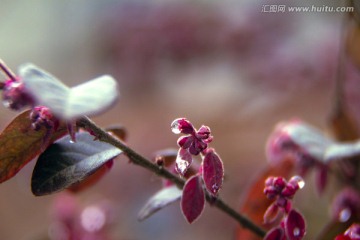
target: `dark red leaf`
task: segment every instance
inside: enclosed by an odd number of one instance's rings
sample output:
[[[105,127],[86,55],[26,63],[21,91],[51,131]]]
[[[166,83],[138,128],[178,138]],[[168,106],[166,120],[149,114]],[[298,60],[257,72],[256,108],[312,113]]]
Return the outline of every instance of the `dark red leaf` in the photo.
[[[16,117],[3,131],[0,135],[0,183],[6,181],[12,177],[31,160],[39,154],[40,154],[41,150],[45,148],[44,143],[44,139],[48,133],[46,129],[42,128],[37,131],[33,130],[31,126],[32,123],[29,117],[31,111],[27,110]],[[52,133],[50,143],[63,136],[66,134],[66,129],[62,123],[56,131]]]
[[[93,140],[93,136],[86,132],[82,132],[76,135],[77,143],[70,142],[70,136],[66,136],[50,146],[45,152],[40,155],[36,164],[33,172],[31,185],[32,191],[37,196],[49,194],[62,190],[84,180],[102,167],[106,163],[122,153],[122,151],[107,143]]]
[[[301,240],[304,236],[306,232],[306,226],[304,217],[297,211],[293,209],[289,212],[289,213],[285,221],[285,228],[286,234],[289,239],[290,240]]]
[[[207,190],[214,196],[216,196],[221,187],[222,187],[224,174],[223,162],[213,149],[208,149],[204,158],[202,171],[204,182]]]
[[[164,188],[159,191],[149,199],[145,205],[140,211],[138,215],[138,220],[141,221],[146,219],[152,215],[156,212],[162,209],[172,203],[178,200],[180,200],[182,194],[182,190],[181,190],[176,186],[175,185],[168,187]]]
[[[336,236],[335,240],[354,240],[352,239],[348,236],[343,235],[340,235]]]
[[[183,192],[181,200],[181,209],[187,221],[190,223],[194,222],[201,214],[202,213],[205,206],[205,193],[203,187],[201,183],[201,178],[198,176],[193,176],[187,180],[183,189]]]
[[[264,240],[285,240],[284,230],[282,228],[278,227],[271,229],[266,235],[264,238]]]

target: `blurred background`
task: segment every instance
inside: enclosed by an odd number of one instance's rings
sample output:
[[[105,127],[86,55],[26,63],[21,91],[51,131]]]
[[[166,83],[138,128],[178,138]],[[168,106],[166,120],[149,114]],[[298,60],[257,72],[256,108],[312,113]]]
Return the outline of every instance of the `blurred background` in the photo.
[[[111,110],[93,119],[101,126],[120,124],[125,126],[128,131],[128,144],[144,156],[152,157],[155,151],[170,147],[176,147],[177,136],[170,131],[170,123],[177,117],[187,117],[197,128],[204,124],[210,126],[214,136],[213,146],[224,160],[226,179],[221,194],[222,198],[235,208],[240,207],[241,197],[250,181],[266,164],[264,149],[267,137],[277,122],[298,117],[320,128],[326,129],[328,115],[330,111],[344,14],[338,13],[267,13],[261,12],[263,6],[269,4],[282,4],[288,6],[313,5],[346,6],[346,1],[262,1],[239,0],[211,1],[126,1],[104,0],[51,1],[47,0],[27,1],[2,0],[0,11],[0,57],[15,71],[19,65],[25,62],[32,62],[72,86],[106,73],[114,76],[119,82],[121,99]],[[161,179],[145,170],[131,164],[123,157],[116,161],[111,171],[98,184],[76,196],[72,201],[78,201],[80,212],[88,206],[105,202],[111,209],[111,225],[107,231],[112,239],[132,240],[153,239],[232,239],[237,225],[232,219],[218,210],[207,205],[203,216],[192,225],[186,223],[177,203],[157,213],[149,219],[141,223],[137,221],[137,214],[147,199],[161,187]],[[57,228],[54,224],[54,206],[65,196],[61,193],[43,197],[34,197],[29,189],[34,160],[12,179],[0,185],[0,239],[17,240],[48,239]],[[296,196],[295,204],[301,209],[308,220],[309,231],[308,240],[322,226],[328,215],[326,196],[322,198],[315,195],[310,175],[306,189]],[[360,98],[356,87],[360,82],[357,72],[353,70],[346,87],[347,95],[358,122],[360,118],[356,103]],[[4,128],[17,113],[0,107],[0,129]]]

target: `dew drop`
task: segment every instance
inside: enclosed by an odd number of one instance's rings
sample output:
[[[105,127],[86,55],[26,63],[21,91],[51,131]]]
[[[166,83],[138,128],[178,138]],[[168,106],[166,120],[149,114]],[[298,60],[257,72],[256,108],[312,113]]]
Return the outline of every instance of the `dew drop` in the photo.
[[[216,184],[216,183],[212,185],[212,190],[215,192],[217,192],[219,189],[220,188],[218,184]]]
[[[176,162],[176,166],[179,173],[184,174],[188,168],[190,164],[188,161],[180,159],[177,159]]]
[[[178,119],[174,120],[171,124],[171,129],[174,134],[178,134],[181,133],[180,126]]]
[[[340,222],[345,222],[349,220],[351,216],[351,210],[348,208],[343,208],[345,209],[341,210],[338,216]]]
[[[293,234],[296,238],[297,237],[300,235],[300,229],[297,227],[296,226],[293,230]]]
[[[1,103],[3,103],[4,107],[9,108],[10,108],[11,102],[9,100],[5,100]]]
[[[297,184],[299,188],[300,189],[301,189],[305,186],[305,182],[302,177],[298,176],[295,176],[291,178],[290,181],[295,181]]]
[[[72,143],[76,143],[72,140],[69,140],[69,143],[74,144]]]
[[[104,211],[98,207],[94,206],[90,206],[86,208],[82,211],[81,218],[81,223],[84,229],[88,231],[89,232],[96,232],[102,229],[106,222],[106,217]]]

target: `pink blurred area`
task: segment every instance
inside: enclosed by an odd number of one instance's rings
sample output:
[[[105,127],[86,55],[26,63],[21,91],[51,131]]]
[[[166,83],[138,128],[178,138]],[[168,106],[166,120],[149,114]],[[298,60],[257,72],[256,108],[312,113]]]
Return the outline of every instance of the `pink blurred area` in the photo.
[[[101,126],[120,124],[125,126],[129,134],[128,145],[150,159],[157,150],[176,146],[177,137],[170,130],[170,123],[177,117],[187,117],[197,128],[204,124],[210,126],[214,139],[211,145],[223,159],[226,177],[220,196],[232,206],[238,208],[241,198],[251,180],[266,164],[264,149],[267,138],[277,122],[297,117],[323,129],[327,128],[327,118],[330,112],[340,41],[342,15],[338,13],[261,13],[262,3],[247,1],[225,1],[220,3],[199,1],[184,3],[177,1],[156,1],[151,4],[144,1],[129,2],[115,1],[40,1],[4,1],[0,10],[0,57],[15,71],[17,66],[25,62],[31,62],[52,73],[69,85],[75,85],[105,73],[113,75],[120,85],[120,100],[111,110],[93,119]],[[130,240],[147,239],[233,239],[236,222],[208,204],[202,217],[192,225],[187,224],[177,203],[159,212],[144,222],[137,222],[137,213],[150,196],[160,188],[161,180],[157,176],[129,163],[124,156],[116,160],[111,172],[95,186],[76,196],[81,208],[105,200],[111,203],[113,220],[108,230],[112,239]],[[49,239],[49,227],[53,222],[52,206],[60,194],[35,198],[29,190],[33,161],[12,179],[0,185],[0,239],[15,240]],[[302,210],[305,216],[313,212],[313,201],[319,202],[316,216],[308,222],[310,239],[327,216],[326,199],[319,199],[309,183],[304,194],[298,194],[295,202]],[[360,111],[356,110],[360,96],[356,87],[360,82],[358,74],[353,68],[347,83],[347,95],[358,122],[360,121]],[[0,108],[0,129],[4,128],[16,114],[5,108]],[[284,1],[284,4],[294,4],[299,1]]]

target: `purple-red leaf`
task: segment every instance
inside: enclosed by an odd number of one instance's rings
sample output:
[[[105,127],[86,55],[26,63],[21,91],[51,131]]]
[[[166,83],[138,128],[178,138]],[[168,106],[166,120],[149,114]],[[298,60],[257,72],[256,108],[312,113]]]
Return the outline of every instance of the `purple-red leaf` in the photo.
[[[183,189],[183,192],[181,200],[181,209],[187,221],[190,223],[194,222],[201,214],[202,213],[205,206],[205,193],[201,182],[201,178],[198,176],[193,176],[187,180]]]
[[[289,240],[301,240],[304,236],[306,232],[306,226],[305,221],[302,215],[297,211],[293,209],[289,212],[289,213],[285,221],[285,228],[286,234]]]
[[[31,126],[32,123],[29,116],[31,111],[27,110],[17,116],[3,131],[0,135],[0,183],[6,181],[12,177],[31,160],[41,152],[46,146],[44,146],[44,138],[48,135],[47,129],[43,128],[36,131]],[[56,131],[52,133],[50,143],[66,134],[66,129],[62,123]]]
[[[264,214],[264,223],[267,224],[271,224],[275,222],[279,217],[281,212],[277,204],[273,203],[267,209]]]
[[[190,166],[192,162],[192,157],[190,153],[189,153],[187,149],[180,148],[178,152],[178,154],[176,160],[176,164],[175,166],[178,173],[184,176],[184,175]]]
[[[205,185],[206,189],[214,196],[215,196],[219,193],[218,192],[222,186],[224,174],[223,162],[213,149],[208,149],[204,158],[202,172]]]
[[[264,240],[283,240],[285,239],[284,230],[282,228],[278,227],[276,228],[274,228],[269,231],[264,238]]]
[[[326,165],[321,164],[321,166],[319,163],[319,167],[316,168],[315,177],[315,181],[316,189],[319,194],[322,194],[325,188],[327,183],[328,169]]]
[[[40,155],[33,172],[31,185],[32,191],[36,196],[44,195],[54,193],[69,187],[74,184],[81,182],[101,168],[106,163],[122,153],[122,151],[107,143],[93,140],[93,136],[86,132],[82,132],[76,135],[77,142],[75,143],[71,142],[70,136],[66,136],[50,146],[45,152]]]
[[[182,190],[181,190],[176,186],[175,185],[168,187],[164,188],[159,191],[149,199],[142,209],[140,211],[138,215],[138,220],[141,221],[146,219],[151,216],[156,212],[167,206],[172,203],[178,200],[180,200],[182,194]]]

